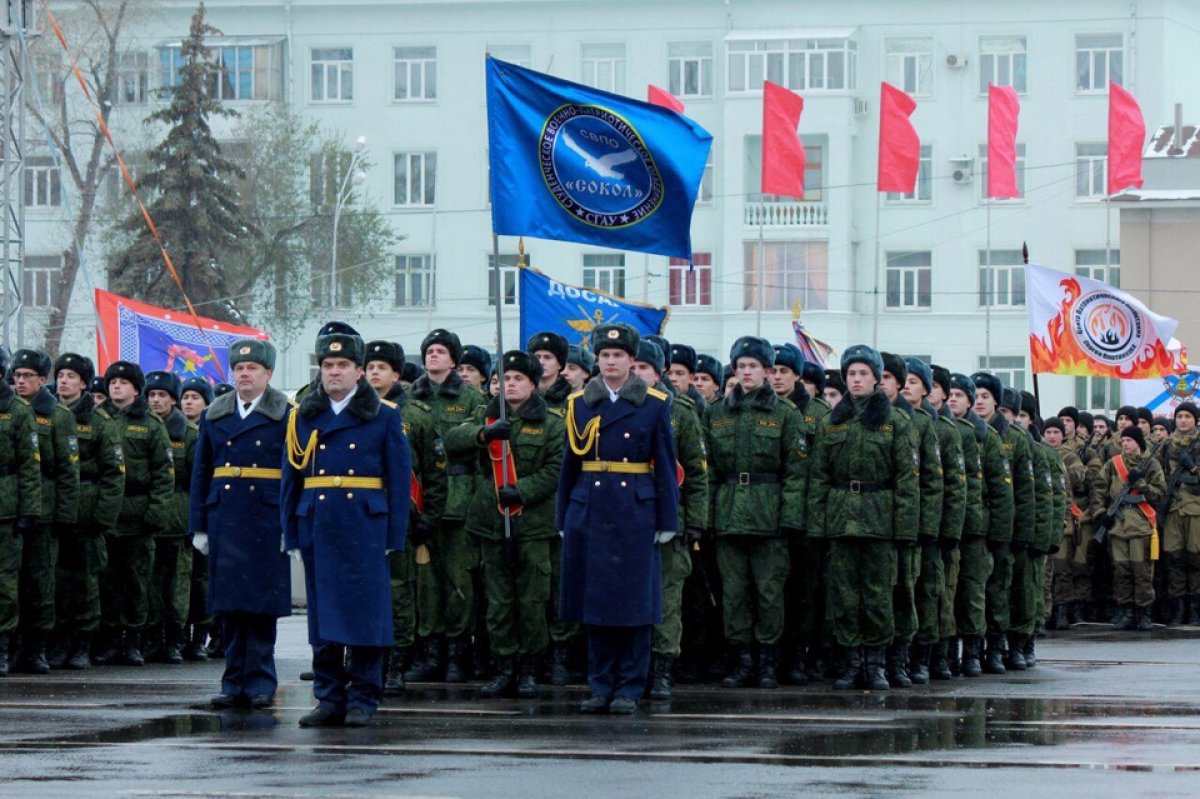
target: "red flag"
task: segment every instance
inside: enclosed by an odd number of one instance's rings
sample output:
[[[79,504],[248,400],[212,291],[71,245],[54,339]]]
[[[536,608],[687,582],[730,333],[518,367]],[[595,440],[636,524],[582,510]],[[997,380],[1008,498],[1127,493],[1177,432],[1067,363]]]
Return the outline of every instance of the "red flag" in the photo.
[[[682,114],[685,109],[685,105],[671,93],[652,84],[648,84],[648,102],[655,105],[669,109]]]
[[[791,196],[802,200],[804,193],[804,178],[806,162],[805,152],[797,131],[804,103],[800,96],[781,86],[764,80],[763,99],[762,157],[761,191],[765,194]]]
[[[1139,188],[1143,187],[1142,170],[1142,153],[1146,135],[1144,119],[1138,104],[1134,96],[1118,84],[1110,82],[1109,94],[1108,135],[1107,191],[1109,195],[1115,194],[1128,187]]]
[[[916,103],[908,94],[886,82],[881,82],[879,147],[877,190],[881,192],[915,193],[920,161],[920,140],[909,118],[916,108]]]
[[[988,159],[987,176],[987,198],[1015,198],[1020,196],[1016,178],[1016,139],[1018,126],[1019,102],[1017,93],[1013,87],[989,85],[988,133],[987,154]]]

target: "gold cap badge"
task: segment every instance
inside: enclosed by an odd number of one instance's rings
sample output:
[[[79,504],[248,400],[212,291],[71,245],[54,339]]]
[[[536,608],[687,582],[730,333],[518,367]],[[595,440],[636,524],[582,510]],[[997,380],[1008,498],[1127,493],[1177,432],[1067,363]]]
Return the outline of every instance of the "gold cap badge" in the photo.
[[[329,350],[332,352],[340,352],[344,346],[339,342],[332,342],[329,346]]]
[[[618,330],[614,328],[607,332],[607,338],[611,339],[615,339],[619,338],[620,334]]]
[[[240,347],[239,354],[242,355],[248,355],[251,351],[251,347],[247,346]]]

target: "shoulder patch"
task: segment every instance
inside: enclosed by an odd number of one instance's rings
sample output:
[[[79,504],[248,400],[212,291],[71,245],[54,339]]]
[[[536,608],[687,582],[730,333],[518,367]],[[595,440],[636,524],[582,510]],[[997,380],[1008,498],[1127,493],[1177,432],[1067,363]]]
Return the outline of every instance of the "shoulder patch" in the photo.
[[[669,398],[666,393],[653,387],[647,387],[647,394],[661,401],[667,401]]]
[[[390,401],[386,399],[380,399],[381,403],[391,408],[395,409],[398,405],[394,402]]]
[[[583,396],[584,392],[583,390],[579,390],[568,395],[568,400],[573,400],[582,396]]]
[[[894,428],[892,424],[885,423],[881,424],[879,430],[882,432],[889,432],[887,433],[893,432]]]

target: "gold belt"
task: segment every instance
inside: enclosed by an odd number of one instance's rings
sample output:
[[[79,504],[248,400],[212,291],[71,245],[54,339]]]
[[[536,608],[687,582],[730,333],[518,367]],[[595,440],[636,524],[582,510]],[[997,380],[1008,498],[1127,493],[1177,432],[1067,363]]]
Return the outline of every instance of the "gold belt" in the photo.
[[[229,467],[218,467],[214,469],[213,476],[219,478],[252,478],[277,480],[281,479],[282,473],[281,469],[264,468],[254,467]]]
[[[638,463],[589,460],[582,462],[582,470],[586,472],[609,472],[627,474],[651,474],[651,464],[644,462]]]
[[[384,489],[383,479],[376,477],[332,476],[322,476],[320,477],[305,477],[303,485],[304,489],[317,488],[349,488],[372,489]]]

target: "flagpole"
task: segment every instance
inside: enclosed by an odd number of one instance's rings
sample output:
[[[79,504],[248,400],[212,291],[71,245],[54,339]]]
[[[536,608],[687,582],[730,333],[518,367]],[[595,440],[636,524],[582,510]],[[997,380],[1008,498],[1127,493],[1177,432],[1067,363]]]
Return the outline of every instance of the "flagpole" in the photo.
[[[501,280],[502,275],[498,235],[493,230],[493,258],[492,277],[494,284],[496,315],[496,329],[497,363],[494,369],[498,370],[499,381],[499,390],[497,398],[498,420],[505,421],[507,414],[507,405],[504,393],[503,345],[502,330],[503,296]],[[501,440],[501,487],[507,487],[509,448],[509,441]],[[513,537],[512,522],[510,510],[506,506],[502,513],[504,520],[504,542],[507,548]]]
[[[875,211],[875,252],[874,275],[873,308],[873,324],[872,347],[878,350],[878,339],[880,306],[879,302],[880,292],[881,248],[880,234],[881,198],[880,194],[877,190],[877,199]]]
[[[1105,278],[1104,282],[1112,286],[1111,276],[1111,196],[1106,193],[1105,202],[1106,235],[1105,244]],[[1147,303],[1151,299],[1147,290]]]
[[[648,303],[648,287],[649,257],[649,253],[644,253],[644,266],[642,284],[642,303]]]
[[[986,203],[986,235],[985,268],[986,285],[985,294],[985,351],[984,370],[991,371],[991,311],[993,287],[991,240],[991,214],[992,198],[988,197]]]
[[[756,336],[761,337],[765,272],[765,263],[764,226],[763,221],[765,213],[765,207],[760,212],[760,219],[758,245],[758,270],[756,300]]]

